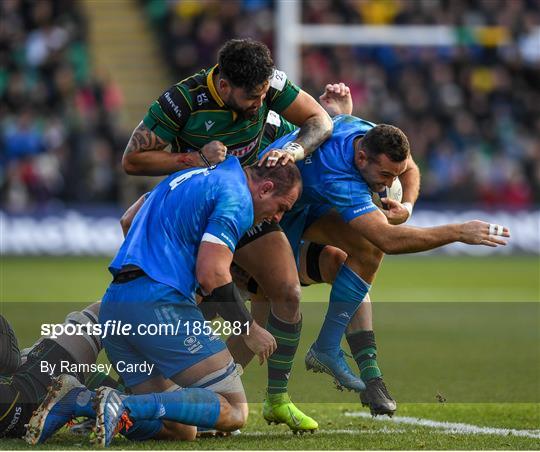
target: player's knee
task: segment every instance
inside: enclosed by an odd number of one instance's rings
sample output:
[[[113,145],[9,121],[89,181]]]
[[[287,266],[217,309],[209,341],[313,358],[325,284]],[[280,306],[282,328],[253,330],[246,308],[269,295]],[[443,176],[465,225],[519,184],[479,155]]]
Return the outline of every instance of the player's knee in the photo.
[[[384,257],[384,253],[379,248],[372,246],[362,246],[355,250],[351,253],[350,258],[355,260],[359,262],[363,269],[372,273],[376,273],[382,262]]]
[[[301,296],[301,287],[298,281],[287,283],[281,286],[281,297],[280,297],[289,308],[294,311],[298,308],[300,302]]]
[[[240,429],[244,427],[247,421],[247,410],[243,410],[240,404],[232,405],[225,397],[221,396],[220,399],[220,414],[216,426],[219,430],[226,431],[232,431]]]
[[[301,288],[299,283],[296,282],[283,284],[276,295],[278,295],[271,298],[272,311],[277,317],[285,321],[291,322],[299,320],[300,312],[299,308],[301,295]]]
[[[326,246],[321,254],[320,263],[319,261],[321,275],[324,282],[330,284],[334,281],[341,266],[347,258],[347,254],[345,252],[338,248],[330,246]]]

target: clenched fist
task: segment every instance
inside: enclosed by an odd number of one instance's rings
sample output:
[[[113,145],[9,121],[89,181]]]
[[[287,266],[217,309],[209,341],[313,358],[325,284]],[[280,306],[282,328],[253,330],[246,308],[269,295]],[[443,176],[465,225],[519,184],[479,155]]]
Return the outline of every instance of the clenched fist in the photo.
[[[200,153],[205,157],[207,161],[206,163],[202,157],[203,163],[201,166],[208,166],[207,163],[208,161],[209,166],[215,165],[220,163],[225,160],[227,152],[227,147],[220,141],[215,140],[208,143],[201,148]]]

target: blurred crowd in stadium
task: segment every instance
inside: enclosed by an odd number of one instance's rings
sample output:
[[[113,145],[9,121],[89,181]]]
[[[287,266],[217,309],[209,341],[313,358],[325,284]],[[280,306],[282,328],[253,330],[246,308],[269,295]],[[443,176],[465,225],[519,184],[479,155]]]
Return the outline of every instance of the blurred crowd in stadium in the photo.
[[[314,96],[320,93],[327,82],[343,81],[350,86],[355,104],[355,114],[371,121],[393,123],[406,131],[423,175],[421,200],[476,205],[486,207],[527,208],[540,203],[540,2],[533,0],[493,0],[473,1],[420,0],[416,1],[380,0],[313,0],[302,2],[303,23],[345,24],[491,26],[479,41],[462,27],[460,47],[302,47],[303,80],[295,81]],[[1,0],[0,5],[0,93],[3,105],[0,110],[2,154],[0,179],[3,205],[19,209],[38,203],[61,201],[117,201],[118,165],[129,131],[119,129],[116,116],[122,101],[121,89],[92,69],[88,56],[83,9],[70,0],[28,2],[20,0]],[[138,0],[160,40],[164,58],[169,64],[174,81],[215,63],[217,50],[227,38],[252,37],[274,48],[274,2],[267,0],[220,1]]]
[[[75,202],[116,200],[117,194],[117,171],[115,163],[119,156],[116,150],[121,149],[127,138],[123,136],[116,125],[116,117],[121,101],[120,89],[92,69],[86,37],[86,26],[84,14],[78,3],[71,0],[42,1],[2,0],[0,4],[0,144],[2,148],[0,182],[2,189],[2,205],[15,211],[38,205]]]

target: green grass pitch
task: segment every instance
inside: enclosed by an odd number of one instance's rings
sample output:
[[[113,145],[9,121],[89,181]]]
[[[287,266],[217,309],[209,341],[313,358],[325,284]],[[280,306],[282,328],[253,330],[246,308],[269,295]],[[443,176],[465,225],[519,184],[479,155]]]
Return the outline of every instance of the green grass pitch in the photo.
[[[417,256],[388,256],[371,291],[380,364],[391,392],[398,401],[398,411],[394,419],[370,417],[355,395],[336,391],[329,377],[305,372],[302,356],[316,336],[325,312],[329,288],[321,285],[304,289],[302,310],[304,318],[302,340],[291,378],[290,393],[299,406],[320,422],[320,431],[313,435],[293,436],[285,426],[269,426],[262,420],[260,403],[263,397],[266,369],[253,362],[246,370],[243,378],[250,403],[250,418],[241,435],[222,439],[202,439],[192,443],[168,442],[131,443],[118,437],[113,444],[114,449],[406,449],[540,449],[540,260],[536,257],[512,257],[502,255],[488,258]],[[1,258],[0,265],[0,311],[13,323],[22,347],[36,340],[41,322],[61,322],[66,313],[100,298],[110,279],[106,269],[108,260],[99,258]],[[61,432],[42,449],[93,449],[88,439]],[[19,440],[0,440],[0,449],[27,449],[26,444]]]

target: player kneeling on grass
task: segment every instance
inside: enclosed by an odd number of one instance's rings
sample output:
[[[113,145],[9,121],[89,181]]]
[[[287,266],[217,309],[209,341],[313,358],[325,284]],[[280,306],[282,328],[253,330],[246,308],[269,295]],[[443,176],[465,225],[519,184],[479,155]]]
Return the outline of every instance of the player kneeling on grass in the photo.
[[[128,396],[110,388],[102,388],[94,393],[67,375],[58,379],[30,421],[26,438],[32,444],[43,442],[74,417],[84,416],[95,418],[98,445],[107,446],[118,431],[135,431],[139,439],[152,438],[162,431],[166,421],[171,421],[168,428],[182,428],[185,437],[195,438],[196,426],[231,431],[242,427],[247,419],[247,402],[237,369],[224,343],[211,332],[195,331],[197,322],[203,323],[204,319],[195,301],[195,292],[198,287],[206,298],[220,303],[220,314],[225,320],[239,322],[244,339],[261,359],[266,359],[276,348],[275,338],[253,321],[232,281],[229,270],[235,245],[252,224],[266,219],[277,221],[291,208],[301,192],[300,173],[295,165],[241,168],[237,159],[231,157],[217,167],[181,171],[168,177],[153,190],[136,217],[122,246],[110,267],[114,279],[103,298],[100,310],[100,324],[115,320],[132,326],[136,332],[151,325],[171,325],[173,330],[164,335],[120,334],[103,336],[103,344],[109,358],[133,394]],[[135,364],[153,364],[151,372],[121,372],[120,362]]]

